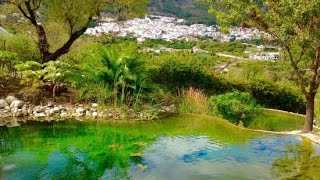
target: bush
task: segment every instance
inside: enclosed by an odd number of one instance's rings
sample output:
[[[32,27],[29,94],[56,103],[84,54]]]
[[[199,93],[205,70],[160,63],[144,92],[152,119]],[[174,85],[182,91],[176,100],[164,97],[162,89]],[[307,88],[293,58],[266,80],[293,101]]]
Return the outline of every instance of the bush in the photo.
[[[243,81],[233,80],[221,78],[221,82],[224,82],[222,90],[222,92],[226,92],[230,91],[235,90],[246,92],[250,92],[257,102],[265,107],[270,108],[283,110],[297,113],[305,113],[305,101],[299,90],[290,84],[281,83],[277,83],[270,81],[262,80],[256,79],[258,80]]]
[[[40,55],[38,50],[37,45],[32,38],[26,35],[16,34],[18,35],[8,37],[6,38],[0,37],[0,48],[1,50],[11,52],[16,54],[19,60],[23,61],[21,62],[32,61],[40,61]]]
[[[216,89],[214,88],[219,87],[221,83],[212,78],[203,68],[192,63],[187,63],[176,61],[169,61],[165,63],[154,73],[152,78],[154,82],[164,85],[172,91],[172,92],[177,93],[181,89],[186,89],[190,87],[193,87],[197,89],[202,89],[211,91]]]
[[[242,122],[244,126],[248,126],[251,121],[258,115],[259,115],[261,111],[260,107],[256,102],[252,96],[247,92],[240,92],[236,91],[234,92],[228,93],[216,96],[214,96],[209,99],[209,103],[213,106],[215,106],[218,113],[231,122],[238,125],[241,121]]]

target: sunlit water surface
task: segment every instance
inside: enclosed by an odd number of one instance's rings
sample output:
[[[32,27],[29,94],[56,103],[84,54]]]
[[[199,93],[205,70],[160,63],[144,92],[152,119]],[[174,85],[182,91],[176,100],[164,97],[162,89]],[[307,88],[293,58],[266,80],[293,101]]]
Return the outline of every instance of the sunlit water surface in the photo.
[[[184,131],[180,131],[194,120],[186,122],[175,117],[170,123],[165,121],[148,123],[135,123],[108,124],[93,122],[61,122],[39,123],[25,123],[16,128],[0,128],[0,179],[18,180],[23,179],[146,179],[172,179],[176,180],[195,179],[280,179],[284,178],[303,179],[320,179],[320,146],[312,143],[305,139],[295,136],[246,135],[244,140],[237,142],[228,137],[229,130],[225,129],[226,133],[212,138],[210,132],[214,134],[215,129],[204,127],[203,133],[199,133],[202,127],[192,128]],[[219,133],[224,132],[220,129]]]

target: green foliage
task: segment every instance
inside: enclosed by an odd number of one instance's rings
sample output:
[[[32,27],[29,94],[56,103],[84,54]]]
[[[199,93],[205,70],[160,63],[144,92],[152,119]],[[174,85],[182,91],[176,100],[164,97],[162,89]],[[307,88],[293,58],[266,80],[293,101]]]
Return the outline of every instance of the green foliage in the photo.
[[[204,24],[211,25],[216,24],[215,19],[209,15],[207,11],[207,7],[197,4],[195,1],[191,0],[151,0],[150,4],[149,5],[149,11],[153,14],[158,14],[162,15],[178,17],[186,20],[188,24]]]
[[[189,41],[189,42],[182,40],[176,40],[168,41],[161,39],[148,39],[144,41],[142,45],[148,47],[157,48],[155,47],[163,46],[168,48],[179,49],[190,49],[196,45],[196,42]]]
[[[36,44],[33,39],[29,36],[20,34],[17,34],[13,36],[5,37],[5,38],[0,36],[0,49],[3,51],[7,51],[11,53],[15,53],[17,57],[21,62],[30,61],[39,61],[40,57]]]
[[[254,61],[249,61],[240,63],[235,67],[229,69],[229,72],[220,76],[222,82],[226,84],[226,91],[230,90],[235,89],[243,91],[248,91],[257,99],[258,103],[270,108],[279,109],[287,111],[294,112],[305,113],[305,100],[302,94],[294,83],[290,81],[291,77],[290,65],[285,61],[270,62]]]
[[[217,112],[234,124],[239,124],[241,120],[245,126],[248,126],[251,121],[256,117],[258,116],[261,111],[259,106],[250,94],[251,93],[247,93],[235,91],[236,92],[227,93],[222,95],[214,96],[209,99],[210,104],[216,107]]]
[[[17,54],[6,51],[0,51],[0,84],[4,85],[9,82],[15,78],[19,77],[18,76],[15,66],[15,65],[19,63],[20,61],[17,55]]]
[[[276,1],[272,0],[249,1],[245,0],[227,0],[223,1],[201,0],[197,0],[203,2],[209,6],[209,11],[217,17],[221,25],[225,27],[232,25],[240,25],[241,23],[268,33],[272,38],[284,51],[285,59],[290,60],[291,68],[295,75],[293,78],[297,83],[299,88],[306,98],[307,102],[310,106],[306,107],[306,111],[307,115],[303,132],[307,132],[312,131],[313,127],[314,107],[314,100],[320,84],[319,77],[320,79],[320,59],[319,55],[320,49],[320,22],[319,18],[320,10],[320,2],[315,0],[310,0],[306,1],[302,0],[280,0]]]
[[[115,1],[110,1],[106,4],[108,4],[107,10],[117,15],[118,15],[118,20],[124,20],[126,19],[144,15],[147,9],[147,5],[149,2],[149,0],[117,0]]]
[[[176,92],[182,89],[193,87],[200,89],[206,89],[213,88],[214,86],[214,81],[204,69],[191,63],[185,63],[177,61],[168,61],[162,65],[156,71],[153,75],[153,81],[162,84],[166,86],[174,92]]]
[[[69,69],[70,73],[67,79],[72,82],[73,82],[80,93],[80,99],[89,99],[99,101],[105,103],[112,100],[115,106],[116,106],[119,101],[122,104],[126,103],[128,105],[132,104],[136,96],[142,97],[154,87],[149,83],[146,75],[147,71],[143,63],[136,54],[133,54],[136,48],[129,45],[121,51],[118,47],[108,47],[94,46],[88,49],[88,51],[74,57],[69,60],[73,64]]]
[[[199,47],[201,49],[208,50],[206,51],[217,53],[226,53],[235,55],[239,56],[243,56],[246,46],[242,44],[242,43],[238,41],[230,42],[224,42],[210,41],[204,40],[206,41],[198,41],[197,43],[197,47]]]
[[[40,87],[45,84],[48,83],[53,85],[53,86],[64,81],[66,77],[67,71],[65,71],[65,69],[68,65],[59,61],[50,61],[46,63],[42,64],[34,61],[27,61],[27,62],[16,65],[16,67],[18,71],[22,76],[21,80],[21,84],[25,86],[26,92],[31,93],[29,94],[36,93],[41,93],[41,91]],[[53,89],[52,95],[55,97],[55,93]]]

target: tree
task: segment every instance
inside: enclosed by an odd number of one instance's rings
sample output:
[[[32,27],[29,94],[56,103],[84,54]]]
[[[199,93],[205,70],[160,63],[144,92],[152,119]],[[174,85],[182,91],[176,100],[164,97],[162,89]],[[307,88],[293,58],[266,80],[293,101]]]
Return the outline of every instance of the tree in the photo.
[[[110,6],[115,7],[121,7],[124,5],[117,3],[113,3],[119,1],[109,0],[4,0],[5,4],[10,6],[14,6],[28,21],[35,28],[37,37],[37,44],[41,57],[42,63],[45,63],[51,60],[56,60],[64,54],[68,53],[73,44],[87,29],[95,17],[100,15],[101,10],[105,9]],[[48,37],[48,30],[49,22],[57,23],[63,27],[63,29],[67,31],[68,37],[62,45],[52,51]],[[130,3],[126,6],[129,10],[125,12],[131,12],[131,13],[140,11],[141,7],[146,4],[137,3],[134,1],[121,0],[122,3]],[[137,2],[146,2],[146,0],[141,0]],[[138,5],[134,5],[135,2]]]
[[[320,0],[253,0],[197,0],[210,6],[209,12],[213,14],[218,18],[219,22],[222,26],[245,24],[251,27],[256,28],[269,34],[274,41],[283,49],[285,56],[291,63],[291,69],[295,75],[295,79],[306,99],[306,118],[302,133],[313,131],[314,107],[315,98],[320,82]]]

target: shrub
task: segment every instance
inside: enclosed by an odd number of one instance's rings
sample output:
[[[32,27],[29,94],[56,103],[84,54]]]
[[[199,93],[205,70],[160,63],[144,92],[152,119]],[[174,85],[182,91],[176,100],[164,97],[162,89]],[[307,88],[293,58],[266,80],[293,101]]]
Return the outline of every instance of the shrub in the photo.
[[[216,96],[214,96],[209,99],[209,103],[212,105],[216,106],[216,109],[218,113],[231,122],[238,125],[241,121],[242,122],[244,126],[248,126],[251,120],[260,114],[261,110],[259,105],[256,102],[252,96],[247,92],[240,92],[236,91],[234,92],[228,93]]]
[[[6,51],[0,51],[0,77],[1,79],[5,79],[5,81],[7,81],[11,78],[9,77],[16,77],[17,75],[16,69],[15,66],[16,64],[20,63],[20,61],[17,55],[17,54]]]
[[[0,46],[1,50],[7,51],[10,52],[15,53],[17,56],[22,62],[34,60],[32,61],[40,61],[40,55],[38,50],[37,45],[32,37],[25,35],[18,34],[16,35],[4,38],[2,37],[0,37]]]
[[[160,68],[154,73],[152,78],[154,82],[164,85],[172,91],[172,92],[177,93],[181,89],[186,89],[190,87],[193,87],[197,89],[202,89],[212,91],[210,90],[215,90],[215,87],[219,87],[221,83],[212,78],[201,66],[197,66],[194,64],[187,62],[169,61],[163,64],[162,64]]]

